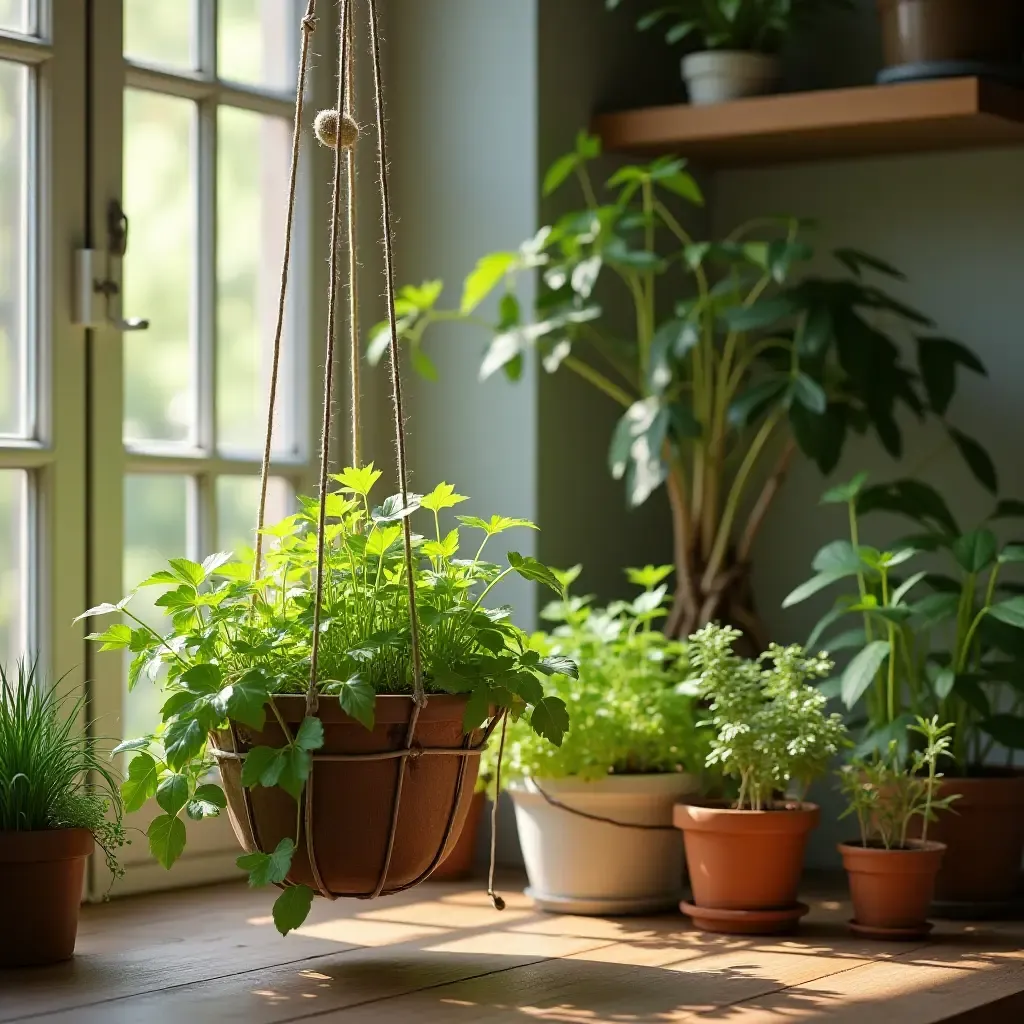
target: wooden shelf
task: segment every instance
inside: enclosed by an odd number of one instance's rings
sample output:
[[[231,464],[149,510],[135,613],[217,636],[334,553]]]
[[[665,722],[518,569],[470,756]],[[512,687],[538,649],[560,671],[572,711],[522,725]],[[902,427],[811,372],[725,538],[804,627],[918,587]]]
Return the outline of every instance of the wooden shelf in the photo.
[[[1024,144],[1024,91],[971,77],[801,93],[753,98],[712,106],[672,105],[597,116],[593,126],[608,151],[650,154],[676,152],[709,167],[732,168],[905,153],[1014,146]]]

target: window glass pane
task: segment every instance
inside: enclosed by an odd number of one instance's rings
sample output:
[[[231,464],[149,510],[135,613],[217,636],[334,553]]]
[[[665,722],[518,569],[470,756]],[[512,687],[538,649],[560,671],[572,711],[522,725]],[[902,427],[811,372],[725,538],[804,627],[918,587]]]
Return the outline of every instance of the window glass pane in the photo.
[[[218,73],[221,78],[281,91],[291,91],[295,88],[296,50],[295,42],[297,19],[300,13],[292,0],[220,0],[218,7]]]
[[[225,106],[218,111],[218,203],[217,416],[218,444],[221,450],[250,453],[262,452],[265,442],[266,412],[280,281],[290,157],[291,124],[283,120]],[[283,344],[275,425],[275,451],[282,453],[296,450],[296,375],[295,346],[288,316]],[[301,287],[301,275],[292,274],[290,292],[293,298]]]
[[[190,0],[124,0],[124,29],[123,52],[126,57],[138,63],[153,64],[177,68],[191,69],[195,67],[195,3]]]
[[[0,471],[0,664],[5,664],[10,669],[17,658],[25,653],[27,632],[26,608],[27,602],[26,592],[28,557],[27,498],[27,473],[23,471]]]
[[[255,477],[228,476],[218,478],[216,488],[218,547],[242,557],[253,548],[260,491],[260,479]],[[285,479],[271,477],[268,481],[267,507],[265,521],[270,526],[294,512],[293,490]]]
[[[126,441],[193,441],[195,436],[196,408],[193,349],[194,270],[196,258],[196,217],[197,199],[195,175],[196,111],[193,102],[139,90],[125,91],[124,207],[130,221],[130,239],[124,266],[124,315],[150,318],[149,331],[124,334],[124,437]]]
[[[0,435],[25,435],[28,391],[27,328],[27,223],[28,101],[29,71],[20,65],[0,61]]]
[[[26,34],[30,32],[31,26],[31,12],[30,8],[31,0],[0,0],[0,28]]]
[[[170,558],[186,556],[189,552],[189,507],[192,481],[186,476],[129,474],[124,480],[124,528],[123,581],[125,591],[135,586],[151,573],[165,567]],[[148,676],[143,675],[126,701],[124,736],[133,737],[148,733],[158,721],[163,698]],[[130,604],[133,613],[162,634],[170,629],[170,621],[154,603],[161,593],[160,588],[143,588]]]

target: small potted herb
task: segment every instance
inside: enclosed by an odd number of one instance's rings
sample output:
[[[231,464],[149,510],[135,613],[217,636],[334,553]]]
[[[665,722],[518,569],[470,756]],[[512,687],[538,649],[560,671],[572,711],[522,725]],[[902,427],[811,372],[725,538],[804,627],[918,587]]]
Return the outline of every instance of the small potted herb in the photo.
[[[937,770],[940,759],[950,755],[952,724],[939,725],[938,718],[918,719],[907,728],[923,738],[923,747],[914,750],[908,762],[894,739],[885,752],[869,760],[856,760],[840,772],[841,787],[849,805],[843,816],[855,815],[860,828],[860,841],[841,843],[838,847],[848,874],[855,917],[849,926],[856,933],[875,938],[918,938],[932,928],[926,919],[946,845],[928,839],[929,824],[937,819],[937,812],[948,809],[956,796],[939,797],[941,775]],[[912,838],[912,827],[919,821],[919,838]]]
[[[826,772],[830,760],[845,742],[845,728],[839,716],[826,714],[826,696],[808,681],[826,678],[834,666],[825,655],[808,657],[800,646],[783,647],[773,644],[757,661],[740,658],[732,651],[740,632],[713,623],[692,636],[687,650],[691,664],[699,673],[699,691],[710,703],[714,739],[706,762],[738,782],[738,796],[732,807],[682,803],[675,807],[674,822],[683,831],[694,900],[682,908],[703,930],[730,933],[768,934],[791,929],[808,908],[796,900],[807,838],[820,819],[819,807],[802,800],[809,783]],[[795,799],[783,799],[792,784],[798,786]]]
[[[304,497],[301,511],[264,532],[276,542],[259,569],[220,553],[199,563],[181,557],[139,584],[163,589],[157,603],[171,619],[163,635],[136,618],[127,599],[86,611],[82,617],[124,613],[130,621],[89,636],[108,650],[132,650],[129,687],[144,678],[159,680],[167,698],[151,733],[120,745],[133,754],[123,792],[130,811],[154,798],[161,810],[146,833],[153,856],[169,869],[187,845],[185,820],[217,815],[225,806],[246,852],[238,861],[254,886],[280,885],[273,918],[283,934],[302,924],[315,894],[366,897],[410,887],[427,878],[456,842],[468,815],[482,746],[504,713],[556,745],[569,725],[564,702],[544,687],[549,676],[577,671],[569,659],[549,660],[528,647],[528,636],[510,621],[511,609],[485,604],[492,590],[512,572],[563,593],[552,572],[535,559],[511,551],[503,568],[484,557],[490,538],[512,528],[534,528],[525,519],[462,517],[442,527],[442,514],[468,500],[444,482],[427,495],[392,496],[375,506],[369,497],[381,473],[371,466],[343,470],[321,502]],[[414,700],[409,592],[415,593],[426,702],[419,708]],[[410,535],[412,579],[406,569],[403,522],[423,516],[429,536]],[[325,542],[321,604],[317,607],[318,530],[323,517]],[[314,634],[320,643],[313,695],[308,694]],[[436,756],[411,757],[412,742]],[[207,777],[218,766],[221,785]]]
[[[783,77],[778,52],[794,31],[806,24],[828,6],[849,6],[848,0],[679,0],[670,4],[659,4],[640,18],[636,26],[642,31],[658,27],[666,29],[666,41],[672,45],[696,40],[697,50],[682,58],[682,70],[692,104],[705,105],[772,92]],[[613,11],[622,5],[622,0],[605,0],[606,8]]]
[[[670,826],[674,802],[696,792],[706,744],[697,726],[695,694],[682,683],[689,675],[683,646],[652,627],[665,612],[669,566],[628,570],[629,579],[643,590],[634,600],[596,609],[585,596],[571,596],[547,606],[542,615],[555,626],[532,639],[532,649],[552,660],[569,659],[579,665],[579,678],[563,675],[552,679],[552,691],[566,702],[572,724],[560,748],[539,742],[522,723],[509,730],[505,765],[532,896],[542,909],[583,914],[642,913],[665,909],[678,903],[683,877],[683,852],[679,834]],[[579,567],[559,575],[567,588],[579,572]]]
[[[117,850],[126,843],[117,783],[104,758],[98,757],[86,736],[80,716],[86,700],[60,696],[56,688],[40,684],[33,666],[21,661],[16,677],[10,677],[0,665],[0,870],[4,884],[4,927],[0,929],[0,967],[33,966],[68,960],[74,953],[86,862],[96,844],[102,849],[113,878],[122,874],[116,858]]]

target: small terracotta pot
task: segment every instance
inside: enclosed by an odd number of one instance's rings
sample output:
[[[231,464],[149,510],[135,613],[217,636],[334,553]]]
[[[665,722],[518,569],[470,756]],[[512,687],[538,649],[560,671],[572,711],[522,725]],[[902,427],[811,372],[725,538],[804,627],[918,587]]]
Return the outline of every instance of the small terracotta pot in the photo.
[[[93,835],[87,829],[55,829],[46,831],[0,832],[0,874],[4,885],[3,925],[0,929],[0,967],[40,966],[67,960],[73,956],[76,941],[86,862],[94,847]]]
[[[795,907],[808,835],[820,820],[820,809],[815,804],[778,804],[772,810],[754,811],[690,804],[676,804],[673,823],[684,832],[685,850],[695,905],[700,908],[727,911],[777,911]],[[718,930],[730,931],[727,914]]]
[[[988,0],[982,5],[976,0],[878,0],[880,12],[885,63],[887,67],[939,61],[967,61],[1006,65],[1019,63],[1024,55],[1024,5],[1018,0]]]
[[[1006,902],[1020,895],[1022,857],[1024,853],[1024,772],[1009,772],[973,777],[942,779],[939,790],[939,798],[958,795],[950,810],[940,813],[935,821],[928,824],[928,837],[947,846],[935,886],[935,897],[938,901],[965,903]]]
[[[314,753],[312,770],[303,795],[303,826],[287,881],[319,889],[311,861],[311,851],[325,888],[334,896],[369,896],[376,891],[386,860],[395,804],[399,801],[394,840],[382,894],[399,891],[425,880],[457,842],[468,816],[479,767],[479,754],[459,755],[458,751],[479,745],[483,733],[463,734],[462,722],[467,698],[461,695],[431,695],[419,716],[413,747],[451,749],[453,755],[436,754],[408,758],[400,793],[398,787],[400,757],[372,760],[332,760],[330,756],[403,751],[413,706],[411,696],[380,695],[376,698],[374,730],[369,730],[342,710],[336,697],[320,696],[317,716],[324,725],[324,746]],[[282,839],[296,834],[296,802],[283,789],[258,787],[244,792],[241,783],[241,760],[219,756],[230,821],[244,850],[271,852]],[[225,729],[214,737],[220,751],[246,752],[256,746],[281,747],[286,740],[278,722],[270,715],[262,732],[234,725],[234,739]],[[305,716],[305,696],[276,697],[276,705],[293,733]],[[311,825],[312,843],[307,842],[306,821]]]
[[[472,874],[476,853],[478,835],[487,801],[486,793],[482,791],[474,793],[467,818],[461,834],[454,846],[430,876],[431,880],[442,881],[450,881],[466,879]]]
[[[930,927],[927,922],[928,910],[933,897],[935,882],[946,847],[942,843],[930,841],[908,840],[908,848],[887,850],[883,847],[865,846],[858,842],[842,843],[838,845],[849,878],[855,925],[879,935],[889,933],[894,937],[912,937],[926,932]]]

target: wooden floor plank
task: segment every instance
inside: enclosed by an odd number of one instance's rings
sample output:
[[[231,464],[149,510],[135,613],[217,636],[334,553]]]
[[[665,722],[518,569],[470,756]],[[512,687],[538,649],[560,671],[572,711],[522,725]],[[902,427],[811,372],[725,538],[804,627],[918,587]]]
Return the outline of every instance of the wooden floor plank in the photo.
[[[272,896],[236,885],[129,899],[84,910],[78,957],[69,964],[35,972],[0,972],[0,1022],[32,1021],[38,1024],[199,1024],[222,1021],[243,1024],[291,1024],[302,1021],[348,1024],[481,1024],[538,1020],[582,1024],[665,1024],[719,1020],[748,1024],[812,1021],[881,1024],[1022,1024],[1024,975],[1024,924],[940,924],[931,940],[904,946],[853,938],[844,927],[850,908],[823,890],[808,898],[813,910],[798,935],[778,938],[742,938],[699,934],[680,916],[607,919],[542,914],[507,884],[508,911],[496,913],[479,885],[430,885],[374,903],[318,901],[306,927],[284,941],[275,933],[269,913]]]

